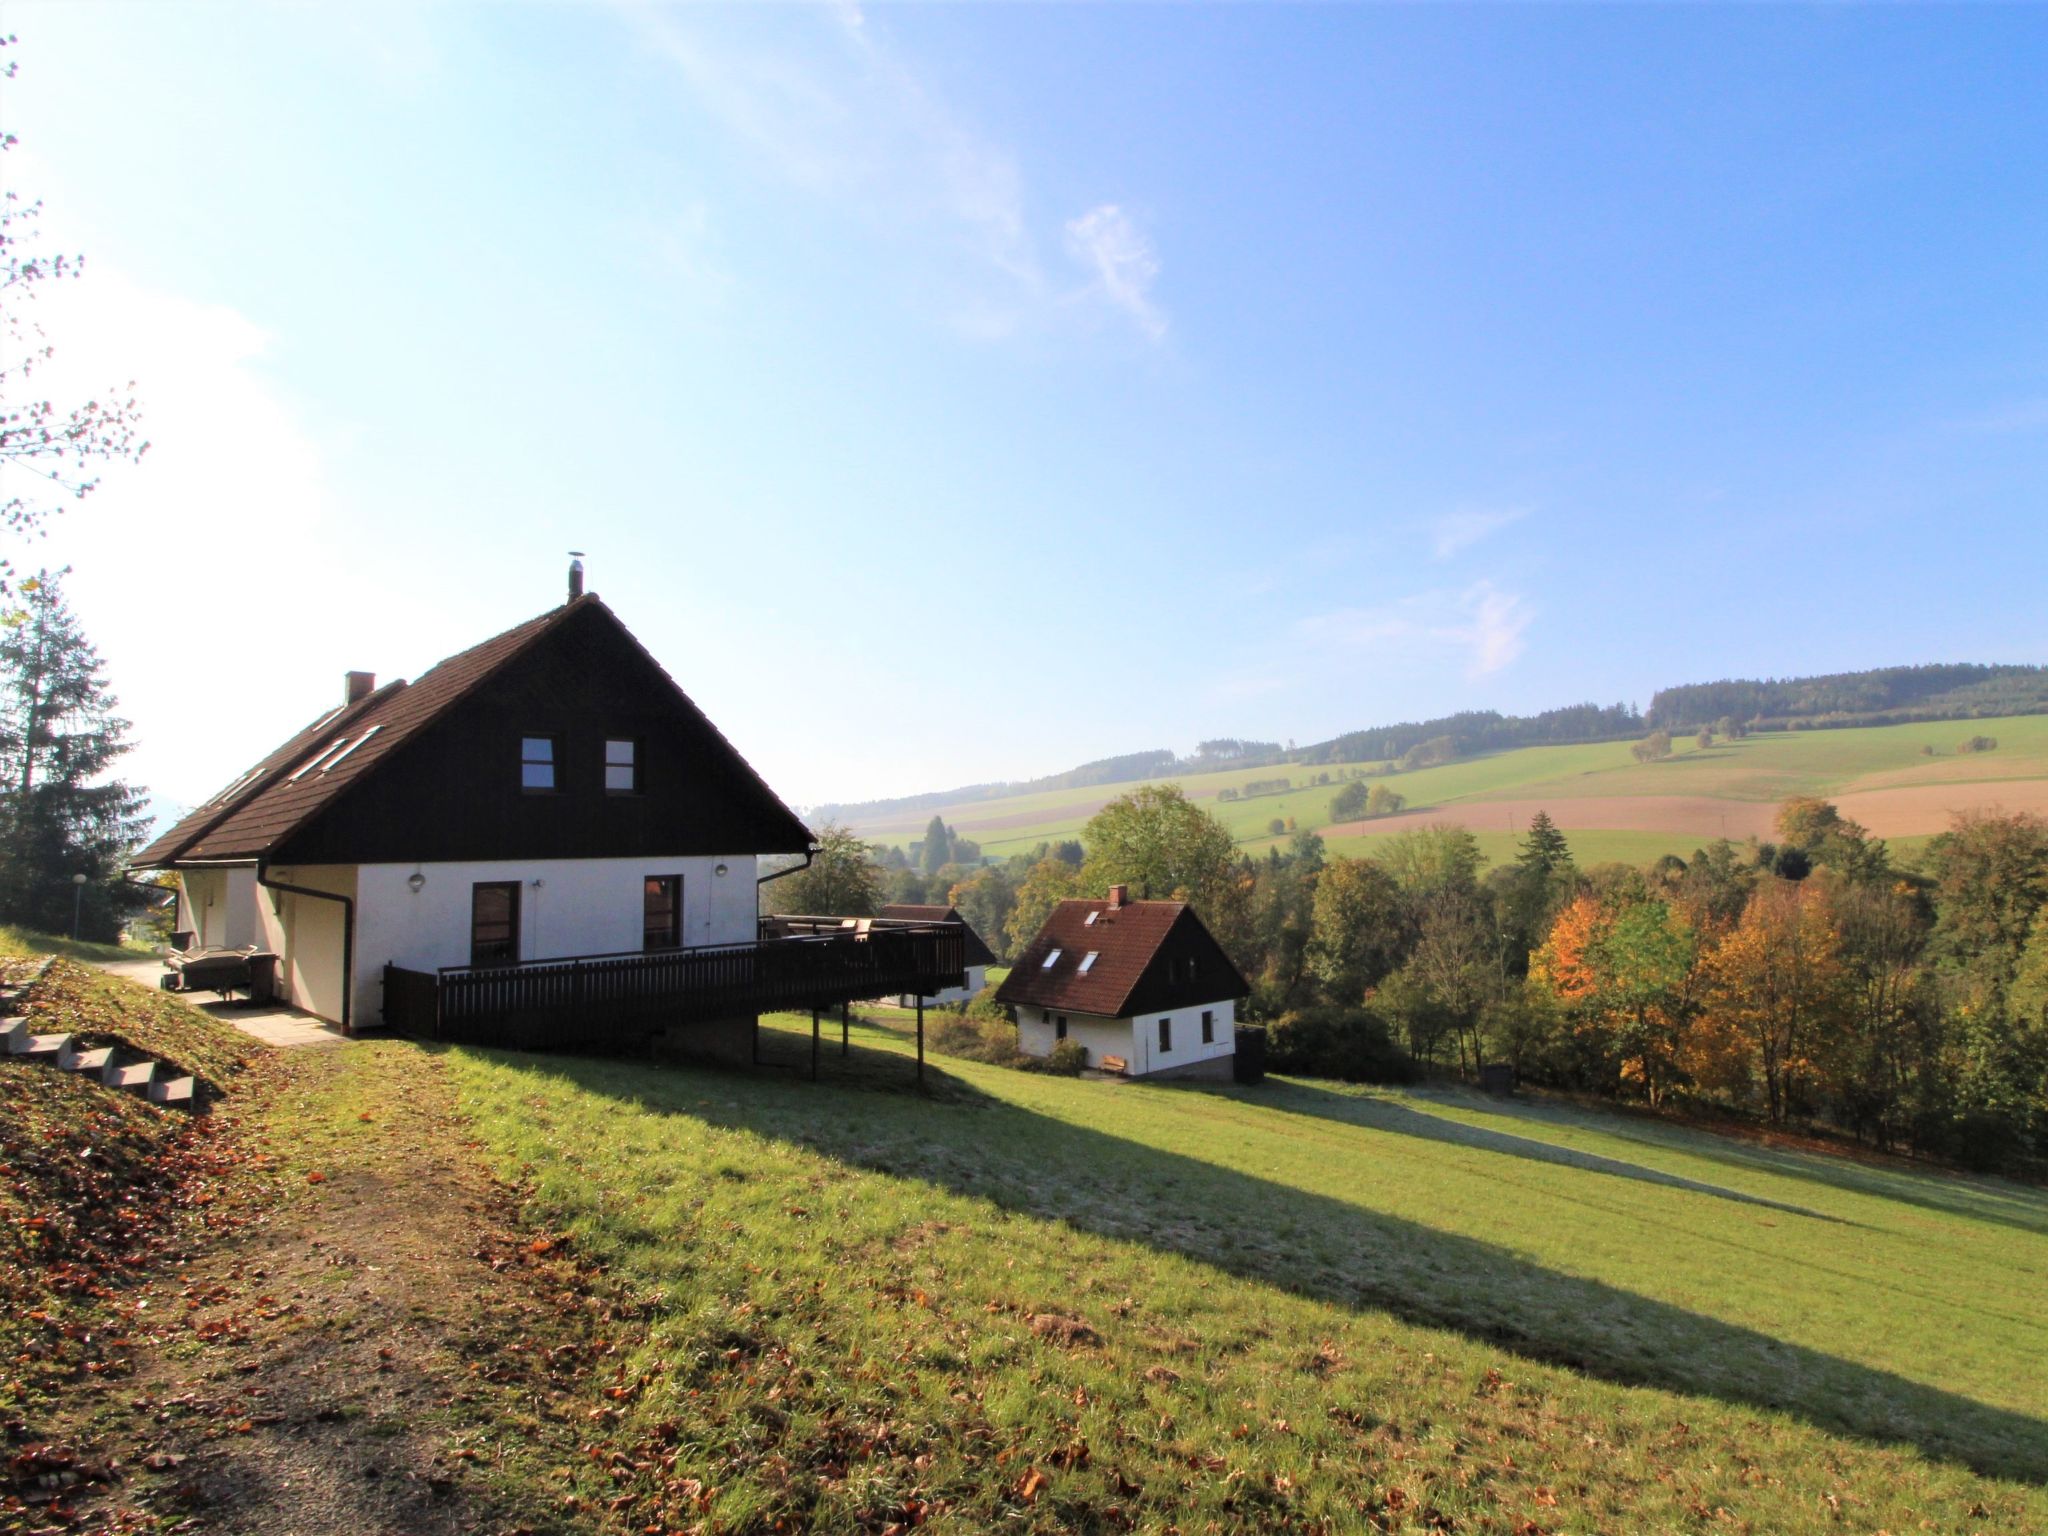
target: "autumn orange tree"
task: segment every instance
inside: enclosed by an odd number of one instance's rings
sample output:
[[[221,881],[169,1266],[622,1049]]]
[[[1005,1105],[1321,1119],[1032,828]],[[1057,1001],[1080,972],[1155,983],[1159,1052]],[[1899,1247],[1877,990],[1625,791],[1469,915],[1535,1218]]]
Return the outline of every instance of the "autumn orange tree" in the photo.
[[[1654,898],[1607,904],[1591,894],[1580,894],[1562,910],[1530,964],[1531,987],[1544,989],[1612,1064],[1621,1082],[1637,1086],[1652,1105],[1660,1105],[1682,1078],[1685,1040],[1695,1012],[1698,941],[1694,928],[1673,904]]]
[[[1815,1074],[1817,1057],[1841,1023],[1845,976],[1839,940],[1822,884],[1771,880],[1753,892],[1739,922],[1707,956],[1704,1011],[1712,1026],[1747,1044],[1765,1088],[1767,1114],[1773,1124],[1784,1122],[1804,1081]]]

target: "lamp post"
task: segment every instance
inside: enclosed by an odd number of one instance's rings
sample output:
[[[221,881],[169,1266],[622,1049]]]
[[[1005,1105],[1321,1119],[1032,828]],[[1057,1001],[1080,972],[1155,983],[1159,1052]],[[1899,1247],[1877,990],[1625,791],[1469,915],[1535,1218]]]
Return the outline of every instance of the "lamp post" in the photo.
[[[80,933],[83,891],[88,882],[88,877],[84,872],[73,874],[72,880],[74,887],[74,919],[72,937],[74,942],[78,941]]]

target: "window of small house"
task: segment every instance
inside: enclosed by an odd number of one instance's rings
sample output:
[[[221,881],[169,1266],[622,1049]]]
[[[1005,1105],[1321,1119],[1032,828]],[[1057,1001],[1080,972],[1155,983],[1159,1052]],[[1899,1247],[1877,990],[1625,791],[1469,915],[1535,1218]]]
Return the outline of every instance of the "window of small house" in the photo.
[[[1172,1048],[1172,1033],[1170,1017],[1162,1017],[1158,1022],[1158,1050],[1162,1053],[1170,1052]]]
[[[643,886],[643,950],[652,951],[681,947],[681,876],[646,876]]]
[[[637,742],[630,739],[607,739],[605,743],[604,770],[604,787],[608,794],[634,794],[640,791],[637,755]]]
[[[1068,1037],[1068,1016],[1061,1015],[1057,1017],[1056,1028],[1056,1038],[1062,1040]]]
[[[511,964],[517,961],[519,945],[520,884],[516,881],[475,883],[472,889],[472,918],[471,965]]]
[[[1041,969],[1051,969],[1059,959],[1063,951],[1058,948],[1053,948],[1046,956],[1041,965]]]
[[[1204,1044],[1214,1044],[1215,1036],[1214,1030],[1215,1022],[1214,1011],[1204,1010],[1201,1016],[1201,1039]]]
[[[522,736],[521,741],[521,787],[525,792],[550,792],[557,789],[557,739],[552,736]]]

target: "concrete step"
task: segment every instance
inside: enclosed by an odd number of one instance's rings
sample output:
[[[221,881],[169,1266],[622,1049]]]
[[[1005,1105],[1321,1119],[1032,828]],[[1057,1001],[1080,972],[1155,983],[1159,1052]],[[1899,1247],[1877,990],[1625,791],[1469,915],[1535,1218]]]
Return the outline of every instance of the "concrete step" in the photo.
[[[31,1034],[24,1031],[12,1035],[8,1043],[9,1055],[22,1058],[55,1060],[72,1037],[67,1033]]]
[[[60,1052],[57,1064],[62,1069],[73,1072],[99,1074],[112,1063],[113,1047],[107,1046],[88,1048],[81,1046],[73,1036]]]
[[[146,1095],[157,1073],[158,1064],[151,1059],[124,1065],[109,1064],[102,1072],[101,1080],[105,1085]]]
[[[28,1033],[30,1029],[30,1022],[27,1018],[18,1016],[0,1017],[0,1053],[11,1049],[11,1042],[16,1036]]]
[[[188,1109],[194,1107],[196,1086],[194,1077],[188,1075],[175,1078],[158,1078],[148,1085],[148,1097],[153,1104]]]

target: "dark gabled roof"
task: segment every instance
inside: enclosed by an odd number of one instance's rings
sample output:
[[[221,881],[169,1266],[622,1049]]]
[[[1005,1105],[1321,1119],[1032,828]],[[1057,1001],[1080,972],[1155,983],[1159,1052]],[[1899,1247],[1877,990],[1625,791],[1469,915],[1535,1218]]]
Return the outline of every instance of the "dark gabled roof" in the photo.
[[[899,903],[885,905],[877,915],[883,919],[933,923],[955,923],[966,929],[965,964],[970,967],[994,965],[997,959],[979,935],[954,907],[942,904],[912,904]]]
[[[1058,903],[1037,935],[1020,955],[997,992],[997,1002],[1115,1018],[1203,1000],[1216,1001],[1248,995],[1249,986],[1188,903],[1162,900],[1128,901],[1114,908],[1105,900],[1068,900]],[[1171,976],[1166,961],[1169,955],[1196,959],[1194,979]],[[1090,952],[1096,957],[1085,973],[1080,968]]]
[[[371,775],[491,677],[573,615],[594,609],[645,656],[646,652],[594,594],[586,594],[439,663],[413,683],[395,682],[303,729],[214,800],[187,815],[130,861],[133,867],[165,867],[181,863],[254,861],[266,856]],[[651,656],[647,656],[696,727],[710,736],[755,783],[788,825],[779,832],[795,847],[810,846],[809,830],[781,803]]]

